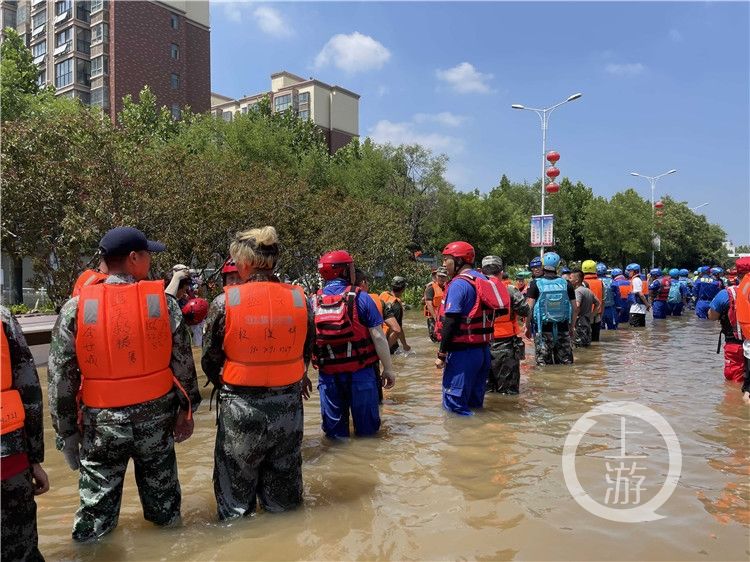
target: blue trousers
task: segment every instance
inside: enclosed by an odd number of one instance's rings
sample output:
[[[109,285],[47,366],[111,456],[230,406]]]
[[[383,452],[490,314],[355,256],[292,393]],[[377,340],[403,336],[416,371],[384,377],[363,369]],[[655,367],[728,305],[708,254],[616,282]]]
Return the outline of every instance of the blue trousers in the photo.
[[[704,319],[708,319],[707,313],[710,306],[710,300],[700,300],[696,302],[695,313],[698,318]]]
[[[667,301],[655,300],[652,305],[652,311],[654,319],[666,319],[668,312],[668,305]]]
[[[486,382],[491,366],[490,346],[486,345],[452,352],[447,354],[443,375],[443,407],[447,410],[462,415],[474,415],[469,408],[482,408],[486,387]]]
[[[348,437],[350,435],[349,422],[350,410],[356,436],[367,436],[376,434],[380,427],[379,398],[375,372],[372,366],[350,373],[331,375],[319,373],[318,381],[323,432],[330,438]]]
[[[683,310],[684,304],[681,302],[678,303],[670,303],[669,306],[668,314],[670,314],[673,316],[681,316]]]
[[[617,314],[617,320],[618,324],[628,324],[629,320],[629,312],[630,306],[631,305],[627,304],[621,308],[616,310]]]
[[[602,318],[601,325],[604,328],[608,330],[617,330],[618,320],[617,316],[614,306],[611,307],[605,307]]]

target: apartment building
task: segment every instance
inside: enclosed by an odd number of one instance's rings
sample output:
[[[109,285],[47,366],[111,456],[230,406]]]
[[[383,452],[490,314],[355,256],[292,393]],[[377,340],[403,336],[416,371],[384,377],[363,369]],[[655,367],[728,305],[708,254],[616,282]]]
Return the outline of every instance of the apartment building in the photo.
[[[234,119],[236,115],[246,113],[266,95],[270,98],[272,111],[279,112],[291,109],[301,119],[310,119],[324,134],[331,153],[346,145],[351,139],[359,136],[359,95],[339,86],[327,84],[314,78],[306,79],[286,71],[271,74],[271,87],[270,91],[249,95],[239,99],[235,99],[215,93],[211,93],[211,111],[218,117],[228,120]]]
[[[100,108],[113,119],[122,107],[122,98],[128,94],[135,95],[147,84],[155,94],[159,104],[170,108],[176,118],[182,107],[188,105],[194,112],[204,112],[210,109],[210,37],[208,0],[137,1],[133,0],[3,0],[3,18],[8,4],[8,16],[11,20],[11,3],[15,9],[15,27],[30,49],[39,68],[38,82],[41,86],[54,84],[58,95],[74,97],[89,105]]]

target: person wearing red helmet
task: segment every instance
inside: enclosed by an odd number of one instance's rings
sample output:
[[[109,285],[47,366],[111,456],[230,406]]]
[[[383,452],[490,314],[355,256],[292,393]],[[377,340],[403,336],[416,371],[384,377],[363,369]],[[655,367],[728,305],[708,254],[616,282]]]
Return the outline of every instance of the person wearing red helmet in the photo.
[[[392,388],[396,379],[393,373],[389,345],[381,327],[383,318],[371,296],[356,285],[355,271],[352,257],[346,251],[338,250],[323,254],[318,263],[318,271],[326,284],[311,298],[315,320],[315,342],[313,360],[319,372],[318,381],[323,432],[330,438],[341,438],[350,436],[349,422],[350,412],[356,436],[374,435],[380,428],[378,387],[379,381],[375,369],[378,359],[382,364],[382,383],[385,388]]]
[[[446,288],[440,312],[440,345],[435,366],[443,369],[443,406],[446,410],[462,415],[473,415],[471,408],[481,408],[483,404],[487,378],[491,368],[490,341],[492,336],[494,311],[489,311],[480,298],[483,286],[498,291],[484,274],[474,269],[475,253],[474,247],[462,240],[447,244],[443,251],[443,265],[451,279]]]
[[[230,256],[225,262],[223,266],[221,271],[222,281],[222,286],[225,287],[242,283],[235,263]]]
[[[709,320],[718,320],[721,325],[721,333],[725,336],[724,351],[725,360],[724,375],[726,380],[743,383],[743,395],[747,402],[750,398],[750,383],[748,371],[748,359],[750,355],[750,258],[746,257],[736,260],[736,268],[739,285],[733,285],[723,289],[712,299],[707,313]]]

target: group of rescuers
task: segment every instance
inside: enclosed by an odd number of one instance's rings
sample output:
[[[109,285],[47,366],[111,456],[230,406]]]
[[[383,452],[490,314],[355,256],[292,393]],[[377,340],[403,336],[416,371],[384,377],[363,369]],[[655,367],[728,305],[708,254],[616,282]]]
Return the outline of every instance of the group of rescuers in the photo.
[[[280,250],[276,230],[270,226],[238,232],[228,247],[232,262],[224,270],[224,291],[209,305],[200,364],[218,396],[213,482],[220,521],[254,514],[258,503],[268,512],[288,511],[303,502],[302,467],[303,402],[313,390],[307,371],[311,362],[317,370],[323,433],[332,439],[350,436],[350,416],[357,436],[373,435],[379,431],[382,388],[392,388],[396,382],[390,355],[398,343],[409,352],[397,312],[384,321],[383,304],[399,303],[405,284],[395,278],[392,290],[374,298],[368,292],[368,280],[345,251],[326,252],[317,263],[324,287],[308,297],[301,287],[280,282],[274,273]],[[48,364],[48,398],[57,445],[71,469],[79,471],[79,506],[74,518],[72,537],[77,542],[94,542],[117,527],[126,467],[132,458],[144,517],[158,526],[179,525],[181,498],[174,444],[188,439],[194,430],[193,413],[201,402],[189,331],[176,297],[187,271],[178,267],[169,282],[148,280],[152,254],[166,249],[133,227],[117,227],[107,232],[99,243],[100,271],[85,271],[60,313],[53,331]],[[585,316],[584,327],[596,323],[592,313],[607,315],[608,301],[600,296],[579,295],[581,287],[596,285],[596,272],[574,272],[572,283],[556,275],[560,258],[552,251],[530,266],[535,277],[522,292],[504,279],[502,260],[487,255],[476,270],[474,248],[466,242],[452,242],[443,249],[443,264],[425,293],[430,333],[439,344],[435,365],[443,370],[443,405],[449,411],[468,416],[483,404],[486,389],[512,394],[518,392],[523,343],[521,333],[534,334],[538,364],[573,362],[571,338],[582,345],[587,337],[576,318]],[[50,489],[44,462],[42,398],[37,371],[17,320],[1,306],[2,320],[2,560],[39,560],[35,497]],[[734,294],[732,320],[740,331],[750,333],[750,303],[748,275]]]

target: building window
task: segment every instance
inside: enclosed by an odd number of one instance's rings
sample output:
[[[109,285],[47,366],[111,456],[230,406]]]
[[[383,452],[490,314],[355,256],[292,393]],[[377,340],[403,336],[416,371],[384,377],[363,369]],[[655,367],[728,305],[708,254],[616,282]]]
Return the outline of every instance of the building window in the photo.
[[[31,47],[32,55],[35,58],[45,55],[47,51],[47,44],[46,40],[36,44]]]
[[[301,92],[298,97],[298,115],[300,119],[307,120],[310,118],[310,92]]]
[[[81,85],[86,86],[90,86],[91,66],[90,61],[81,59],[76,59],[76,82]]]
[[[173,119],[176,120],[180,119],[181,115],[181,110],[178,104],[173,104],[171,108],[171,114]]]
[[[89,29],[77,28],[76,39],[76,50],[85,54],[90,54],[91,36],[91,32]]]
[[[307,120],[310,118],[310,114],[309,110],[300,110],[298,114],[299,118],[303,120]]]
[[[222,117],[225,121],[230,122],[232,121],[233,115],[232,111],[223,111],[222,116]]]
[[[247,114],[248,110],[248,106],[243,106],[241,109],[241,113],[243,114]]]
[[[104,41],[108,40],[108,23],[99,23],[92,28],[92,33],[91,44],[95,44]]]
[[[58,16],[67,12],[71,11],[71,0],[58,0],[55,5],[55,14]]]
[[[108,75],[108,57],[104,55],[96,57],[91,60],[91,78],[98,76],[103,75]]]
[[[276,112],[282,112],[291,107],[292,102],[292,98],[291,94],[285,94],[287,95],[278,96],[274,98],[274,108]]]
[[[171,75],[171,89],[174,90],[178,90],[180,86],[180,78],[179,74],[173,73]]]
[[[67,51],[72,48],[73,28],[69,28],[57,33],[55,36],[55,55],[59,55]]]
[[[55,87],[59,89],[72,84],[73,80],[73,65],[74,59],[70,58],[55,65]]]
[[[171,58],[174,60],[179,60],[179,47],[177,44],[173,43],[171,45]]]
[[[42,26],[46,23],[47,18],[47,14],[46,10],[44,10],[34,15],[33,15],[31,19],[32,23],[31,27],[36,31],[36,29]]]
[[[76,3],[76,19],[87,22],[90,22],[90,0],[78,0]]]
[[[80,91],[76,93],[79,100],[80,100],[82,104],[86,105],[90,105],[91,100],[91,96],[89,92],[84,92]]]
[[[44,88],[46,84],[46,69],[42,69],[39,73],[37,79],[37,84],[39,88]]]
[[[90,105],[93,107],[108,107],[108,89],[106,85],[101,87],[92,89],[90,99]]]
[[[92,14],[102,10],[105,6],[105,0],[91,0],[90,7],[90,11]]]
[[[179,29],[179,16],[175,14],[171,14],[170,21],[171,28],[175,30]]]

